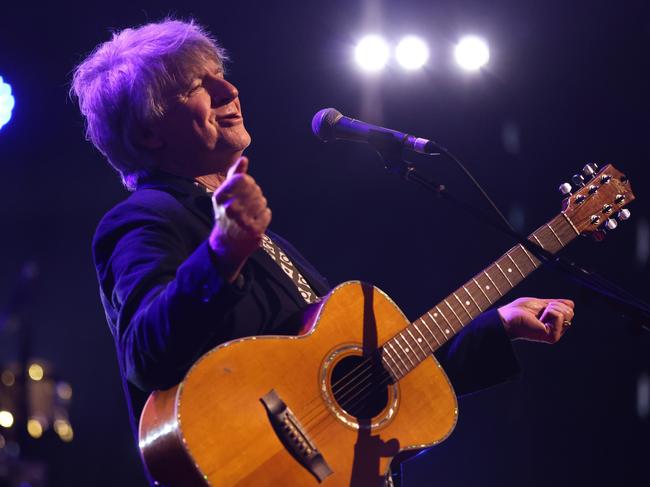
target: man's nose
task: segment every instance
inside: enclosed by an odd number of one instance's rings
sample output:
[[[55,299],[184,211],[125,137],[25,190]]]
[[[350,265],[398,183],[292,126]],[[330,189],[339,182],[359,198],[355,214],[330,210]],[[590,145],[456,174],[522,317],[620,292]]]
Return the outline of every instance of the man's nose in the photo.
[[[225,105],[238,97],[238,91],[236,87],[226,79],[215,77],[210,80],[208,89],[212,98],[212,106],[218,106]]]

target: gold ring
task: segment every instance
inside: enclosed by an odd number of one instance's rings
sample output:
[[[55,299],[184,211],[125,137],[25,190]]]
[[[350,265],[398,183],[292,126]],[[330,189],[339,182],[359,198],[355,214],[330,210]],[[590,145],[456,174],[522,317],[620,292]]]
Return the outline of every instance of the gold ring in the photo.
[[[568,320],[564,320],[563,323],[563,327],[566,328],[570,327],[572,323]]]

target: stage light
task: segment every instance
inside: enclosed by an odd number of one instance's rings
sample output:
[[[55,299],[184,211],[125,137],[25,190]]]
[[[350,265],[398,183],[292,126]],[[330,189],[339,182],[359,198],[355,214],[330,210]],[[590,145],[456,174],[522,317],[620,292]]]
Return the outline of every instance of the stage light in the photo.
[[[10,85],[4,82],[2,77],[0,75],[0,131],[3,126],[7,124],[11,118],[13,109],[15,105],[15,100],[12,94],[12,90]]]
[[[43,379],[44,373],[43,367],[39,364],[38,363],[34,363],[30,365],[28,370],[28,374],[31,379],[35,381],[39,381]]]
[[[427,62],[429,55],[428,45],[420,38],[413,36],[407,36],[400,41],[396,48],[396,58],[402,67],[408,70],[412,70],[421,68]]]
[[[27,423],[27,429],[28,433],[31,437],[36,439],[40,438],[43,434],[43,426],[38,419],[30,418]]]
[[[380,71],[386,64],[389,57],[389,49],[387,44],[384,39],[377,35],[367,35],[358,43],[355,49],[355,59],[361,68],[367,71]]]
[[[15,376],[12,371],[8,370],[4,370],[1,375],[0,377],[1,383],[7,387],[10,387],[14,385],[15,381]]]
[[[68,401],[72,398],[72,388],[68,383],[64,382],[59,382],[56,386],[56,394],[61,400]]]
[[[490,56],[489,48],[486,42],[480,38],[475,36],[466,36],[458,43],[455,49],[455,58],[460,67],[469,71],[475,71],[486,65],[489,60]]]
[[[68,442],[72,441],[74,437],[74,433],[72,428],[70,424],[67,420],[59,419],[54,422],[54,429],[55,431],[63,441]]]
[[[12,414],[8,411],[4,410],[0,410],[0,426],[1,426],[5,428],[11,428],[14,422],[14,418]]]

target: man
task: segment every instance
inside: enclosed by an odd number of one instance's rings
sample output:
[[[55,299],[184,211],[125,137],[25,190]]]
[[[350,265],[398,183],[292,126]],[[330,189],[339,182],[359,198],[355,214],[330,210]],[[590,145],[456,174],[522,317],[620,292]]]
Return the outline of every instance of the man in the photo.
[[[149,392],[170,387],[181,380],[194,361],[217,344],[237,337],[265,334],[297,334],[300,324],[293,318],[314,295],[323,296],[330,288],[327,282],[288,242],[267,230],[272,217],[261,189],[248,173],[249,161],[242,154],[251,141],[244,125],[237,89],[224,76],[225,53],[203,29],[192,22],[169,20],[115,33],[111,40],[99,46],[75,71],[72,88],[87,123],[87,136],[118,172],[131,196],[106,214],[97,228],[93,248],[102,302],[115,342],[134,427]],[[478,318],[436,354],[460,395],[509,378],[518,371],[509,340],[519,338],[555,343],[573,318],[573,303],[567,300],[523,298]],[[288,265],[301,275],[306,286],[298,287],[285,270]]]

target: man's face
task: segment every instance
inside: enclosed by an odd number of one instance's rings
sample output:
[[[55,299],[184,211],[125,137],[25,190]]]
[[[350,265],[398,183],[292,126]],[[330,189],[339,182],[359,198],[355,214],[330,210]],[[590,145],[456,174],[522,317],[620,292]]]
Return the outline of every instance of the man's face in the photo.
[[[154,131],[161,144],[155,151],[159,157],[160,169],[182,176],[191,177],[215,173],[225,173],[250,143],[251,139],[244,126],[240,103],[237,89],[225,79],[222,68],[216,62],[208,61],[200,68],[188,88],[172,99],[163,118],[155,124]]]

